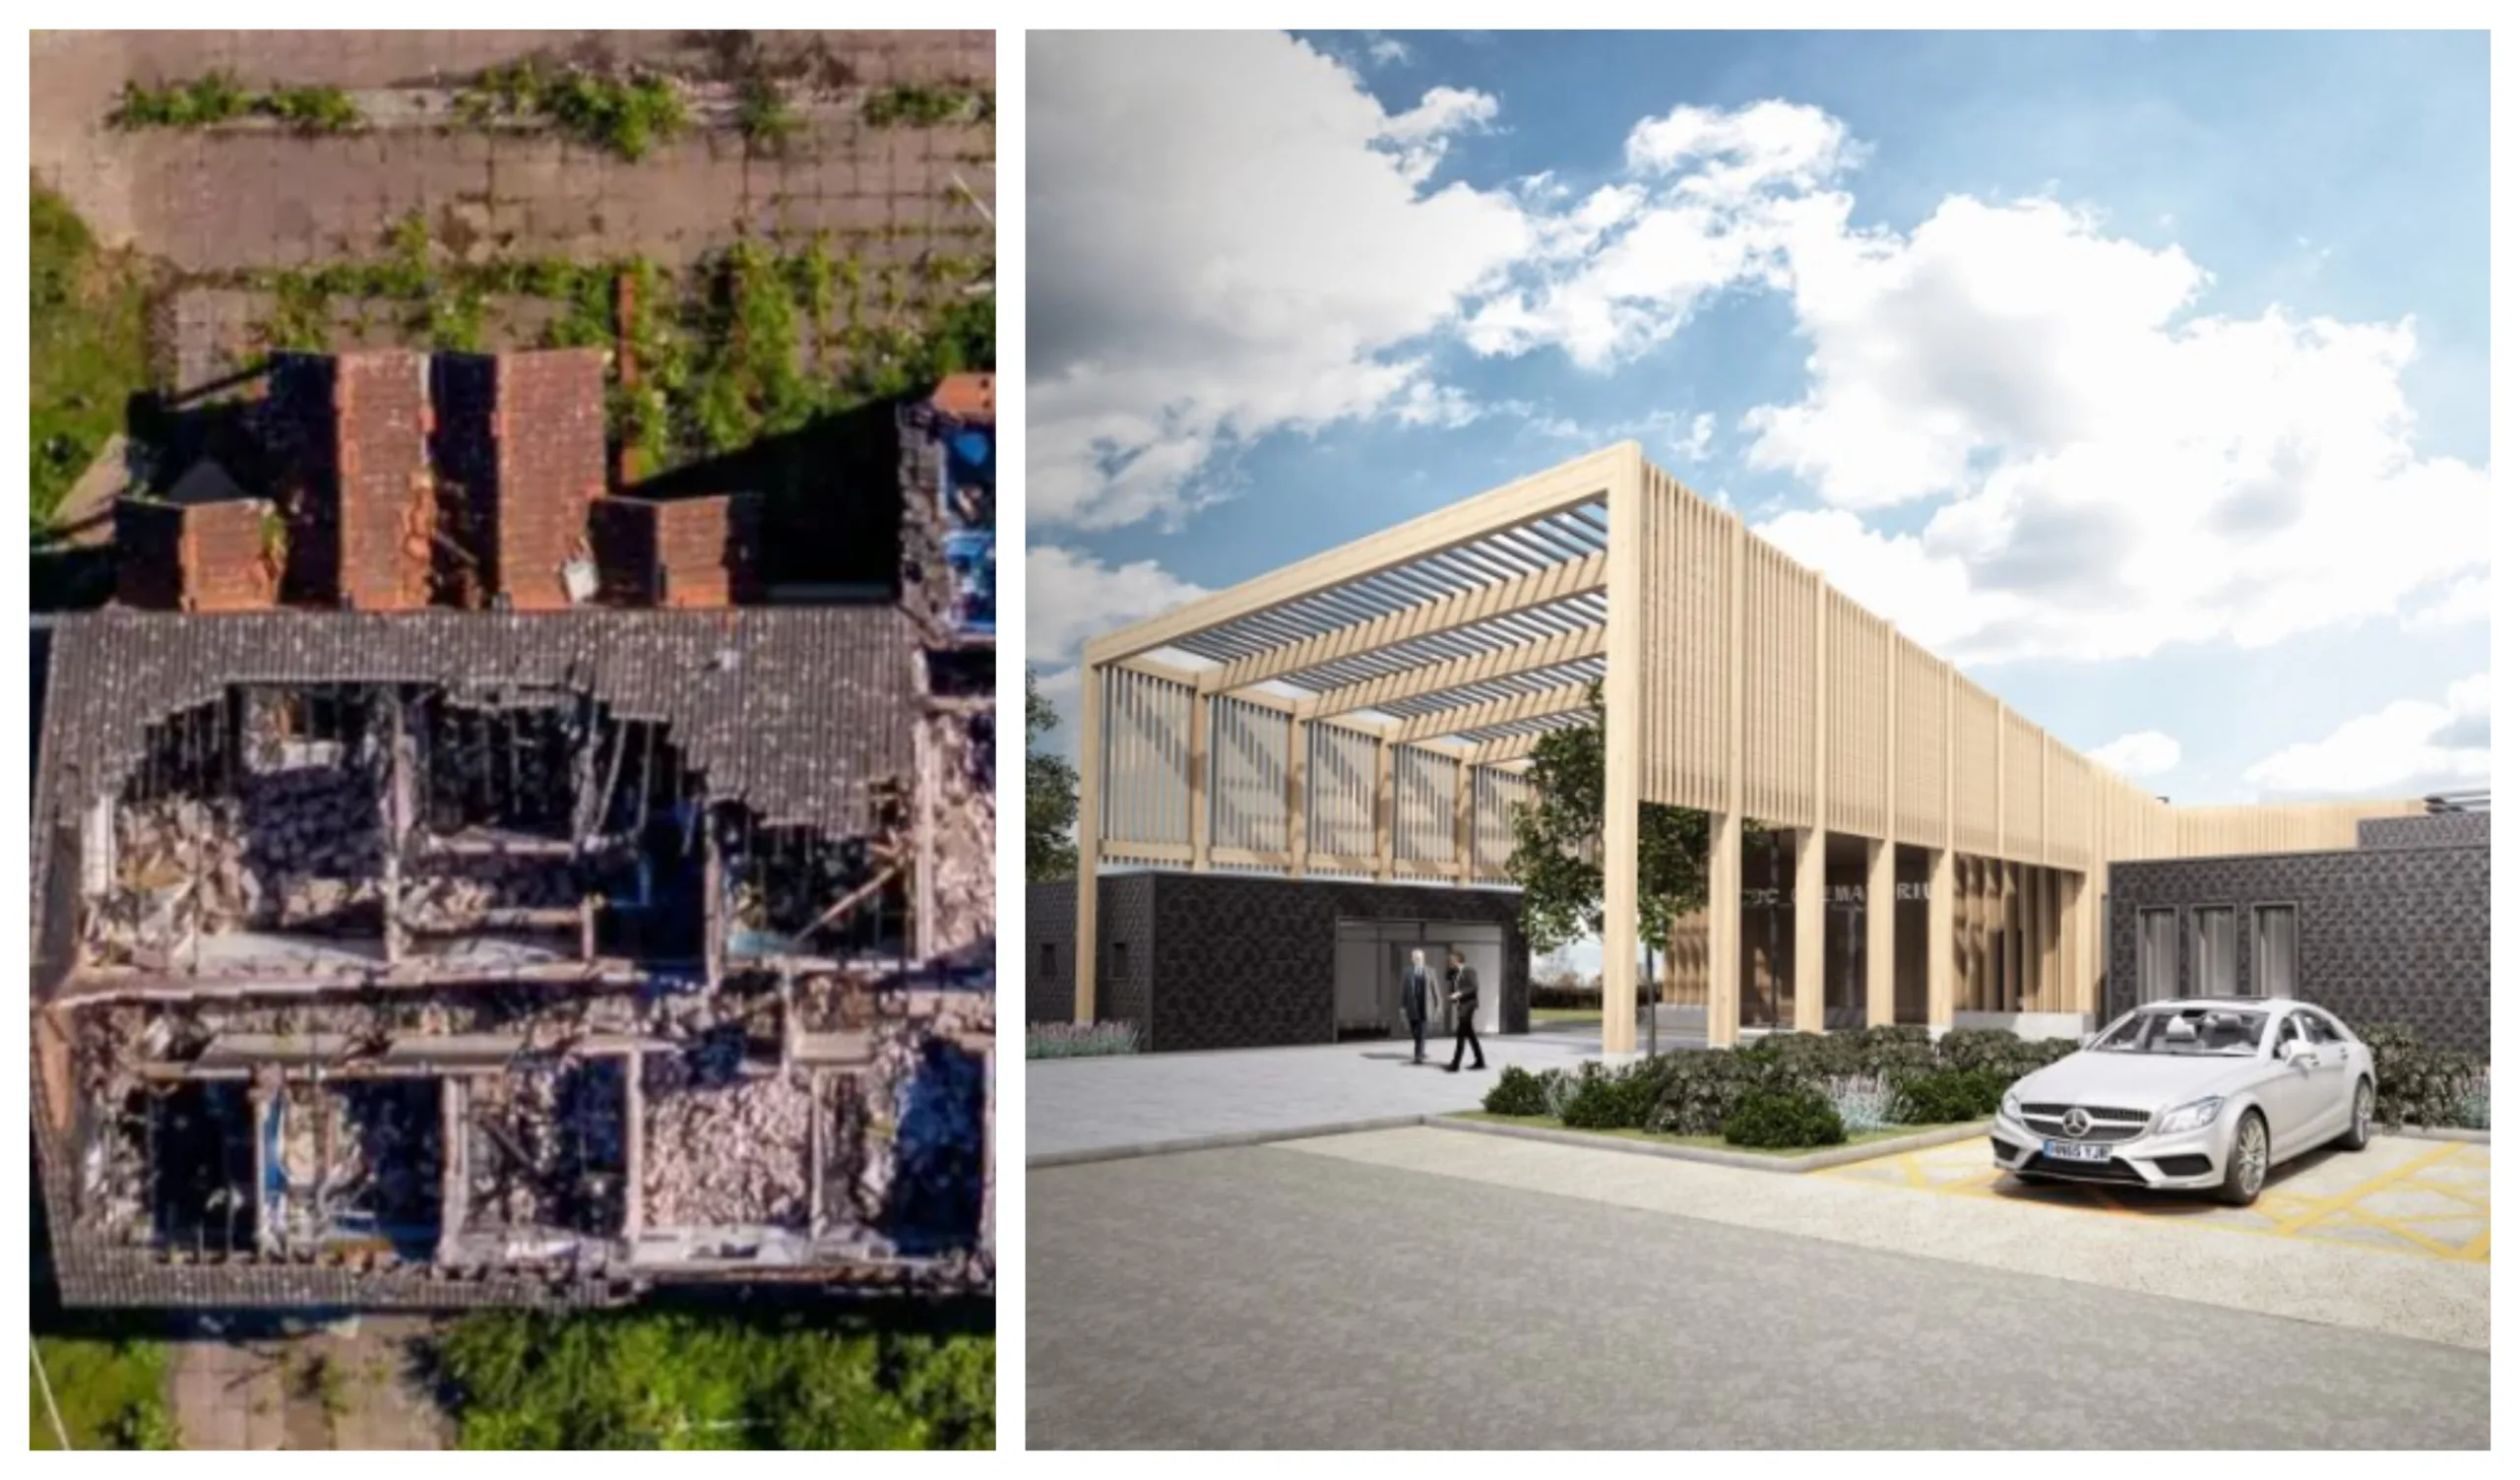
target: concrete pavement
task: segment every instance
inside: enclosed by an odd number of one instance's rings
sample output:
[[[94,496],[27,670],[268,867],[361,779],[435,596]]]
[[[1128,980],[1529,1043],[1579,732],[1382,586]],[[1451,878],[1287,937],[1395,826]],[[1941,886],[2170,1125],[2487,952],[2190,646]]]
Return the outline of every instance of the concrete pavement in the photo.
[[[1028,1441],[1036,1447],[1545,1447],[2257,1448],[2484,1447],[2489,1440],[2486,1352],[1821,1238],[1393,1164],[1402,1152],[1449,1148],[1490,1159],[1523,1143],[1419,1130],[1043,1170],[1028,1176]],[[1794,1187],[1819,1182],[1600,1153],[1581,1177],[1676,1170]],[[1837,1182],[1875,1212],[1903,1205],[2067,1216],[2056,1209],[2008,1209]],[[2363,1254],[2362,1258],[2411,1270],[2434,1261]],[[1549,1159],[1588,1154],[1533,1144]]]
[[[1429,1066],[1413,1065],[1407,1039],[1305,1047],[1028,1062],[1025,1067],[1027,1162],[1212,1143],[1221,1138],[1294,1134],[1476,1108],[1505,1065],[1566,1068],[1601,1056],[1598,1026],[1484,1039],[1487,1072],[1444,1073],[1451,1042],[1429,1043]]]
[[[2489,1340],[2489,1263],[2417,1256],[2345,1243],[2243,1236],[2172,1216],[2130,1217],[2041,1199],[1919,1195],[1903,1188],[1827,1174],[1796,1176],[1419,1127],[1288,1143],[1288,1152],[1347,1160],[1377,1168],[1436,1174],[1483,1187],[1551,1194],[1587,1203],[1714,1221],[1768,1235],[1794,1235],[1912,1256],[2070,1281],[2484,1351]],[[2412,1165],[2395,1154],[2409,1144],[2429,1155],[2461,1148],[2381,1137],[2362,1166]],[[2278,1168],[2268,1190],[2283,1194],[2285,1170]]]

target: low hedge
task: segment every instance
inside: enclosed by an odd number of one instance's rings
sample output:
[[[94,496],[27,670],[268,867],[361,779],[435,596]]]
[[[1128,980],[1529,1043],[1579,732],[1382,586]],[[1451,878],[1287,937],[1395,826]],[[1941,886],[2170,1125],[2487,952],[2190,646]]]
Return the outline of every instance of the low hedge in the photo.
[[[1520,1067],[1508,1065],[1502,1070],[1497,1082],[1482,1099],[1482,1109],[1489,1114],[1530,1117],[1548,1115],[1550,1111],[1547,1088],[1542,1077]]]
[[[1825,1097],[1815,1089],[1797,1087],[1786,1089],[1757,1089],[1745,1095],[1724,1122],[1722,1134],[1728,1144],[1766,1149],[1793,1149],[1842,1144],[1847,1136],[1841,1119]]]
[[[2004,1094],[2018,1077],[1997,1067],[1941,1068],[1897,1079],[1897,1115],[1905,1125],[1932,1125],[1971,1121],[1992,1116],[1999,1107]]]

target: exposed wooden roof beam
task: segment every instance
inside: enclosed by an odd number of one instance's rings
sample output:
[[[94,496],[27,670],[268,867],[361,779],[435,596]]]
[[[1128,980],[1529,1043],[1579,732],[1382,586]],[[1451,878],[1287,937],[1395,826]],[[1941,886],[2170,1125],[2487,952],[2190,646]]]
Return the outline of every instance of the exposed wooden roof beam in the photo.
[[[1601,655],[1605,651],[1606,629],[1595,626],[1489,652],[1477,654],[1346,685],[1297,704],[1298,716],[1320,719],[1521,674],[1561,666]]]
[[[1591,684],[1576,683],[1411,717],[1402,722],[1392,739],[1404,743],[1440,736],[1448,736],[1513,722],[1588,710]]]
[[[1606,556],[1598,552],[1512,579],[1477,587],[1224,665],[1200,676],[1203,689],[1235,690],[1376,650],[1602,590],[1606,579]]]

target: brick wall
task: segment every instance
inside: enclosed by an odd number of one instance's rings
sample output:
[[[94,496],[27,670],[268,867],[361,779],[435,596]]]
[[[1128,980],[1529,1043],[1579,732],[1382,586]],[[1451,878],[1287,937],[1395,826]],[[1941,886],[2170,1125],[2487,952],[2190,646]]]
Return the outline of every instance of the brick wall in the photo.
[[[285,514],[289,542],[282,595],[291,604],[401,611],[426,605],[429,597],[429,532],[437,519],[429,461],[430,401],[426,355],[404,351],[366,351],[332,356],[291,354],[275,356],[262,418],[275,468],[275,491]]]
[[[761,498],[752,493],[665,500],[608,497],[596,500],[591,513],[591,533],[603,602],[632,606],[716,607],[752,604],[760,599]]]
[[[2364,849],[2417,848],[2463,844],[2487,844],[2490,837],[2490,813],[2480,811],[2367,818],[2358,821],[2358,846]]]
[[[495,527],[497,587],[518,610],[557,610],[571,606],[561,573],[562,565],[586,549],[589,505],[603,492],[607,477],[602,352],[591,349],[518,353],[497,356],[495,420],[498,514]]]
[[[439,530],[452,549],[441,549],[438,561],[441,598],[453,605],[481,607],[500,593],[518,610],[558,610],[571,606],[561,573],[564,563],[588,549],[590,509],[603,493],[607,477],[602,352],[583,349],[435,356],[430,375],[436,421],[432,443],[441,496]]]
[[[2254,979],[2252,908],[2260,904],[2292,904],[2298,924],[2300,980],[2295,994],[2329,1007],[2354,1025],[2406,1024],[2439,1046],[2480,1054],[2489,1053],[2489,847],[2482,845],[2388,849],[2120,863],[2110,869],[2108,1015],[2136,1005],[2139,911],[2176,910],[2179,991],[2192,991],[2197,971],[2190,932],[2196,908],[2223,906],[2236,910],[2239,982],[2245,990]]]
[[[334,394],[337,420],[339,483],[340,596],[345,605],[361,610],[406,610],[426,606],[429,598],[430,532],[435,523],[433,479],[428,466],[430,412],[426,356],[408,351],[367,351],[337,355]]]

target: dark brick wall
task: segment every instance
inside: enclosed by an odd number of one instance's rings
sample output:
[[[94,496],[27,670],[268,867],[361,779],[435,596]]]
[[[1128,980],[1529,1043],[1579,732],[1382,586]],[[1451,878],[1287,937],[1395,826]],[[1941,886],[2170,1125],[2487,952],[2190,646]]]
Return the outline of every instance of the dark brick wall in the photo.
[[[1023,962],[1027,1023],[1059,1023],[1073,1020],[1073,976],[1077,891],[1073,879],[1027,883],[1026,933]]]
[[[1504,1032],[1529,1032],[1529,951],[1519,927],[1519,893],[1333,880],[1296,880],[1220,873],[1162,872],[1114,875],[1101,880],[1098,1019],[1137,1023],[1150,1050],[1172,1051],[1324,1043],[1333,1037],[1336,925],[1340,919],[1419,920],[1499,925],[1506,931],[1502,983],[1483,983],[1483,991],[1499,993]],[[1071,968],[1075,932],[1073,884],[1028,885],[1026,995],[1028,1021],[1064,1021],[1072,1017]],[[1054,980],[1040,979],[1045,944],[1057,969]]]
[[[2136,1004],[2138,910],[2167,907],[2179,909],[2179,984],[2186,991],[2195,969],[2188,935],[2191,909],[2228,905],[2236,911],[2240,984],[2253,981],[2251,907],[2258,904],[2294,904],[2300,936],[2299,995],[2328,1007],[2358,1026],[2405,1023],[2438,1046],[2484,1055],[2489,1052],[2489,849],[2484,845],[2155,861],[2112,865],[2110,874],[2107,1013],[2112,1016]]]
[[[2358,821],[2358,844],[2364,849],[2431,847],[2488,843],[2490,815],[2486,812],[2448,812],[2435,814],[2367,818]]]

